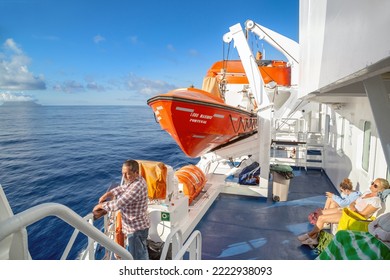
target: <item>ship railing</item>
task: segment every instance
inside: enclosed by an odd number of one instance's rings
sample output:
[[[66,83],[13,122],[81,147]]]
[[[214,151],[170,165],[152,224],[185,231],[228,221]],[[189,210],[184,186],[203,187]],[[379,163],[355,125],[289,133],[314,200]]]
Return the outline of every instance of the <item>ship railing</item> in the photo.
[[[60,259],[62,260],[66,260],[72,247],[73,247],[75,241],[80,231],[79,229],[75,228],[75,229],[63,253]],[[84,260],[88,255],[90,259],[94,259],[94,255],[93,246],[94,244],[93,239],[88,236],[88,244],[85,253],[89,253],[87,254],[82,254],[80,258],[80,259]],[[93,214],[91,213],[82,218],[93,226]]]
[[[182,247],[173,259],[176,260],[182,260],[185,253],[189,251],[189,260],[201,260],[202,252],[202,239],[201,232],[197,230],[190,235],[190,236]]]
[[[103,216],[103,228],[102,233],[112,240],[115,240],[116,230],[116,211],[109,211],[107,214]],[[91,260],[95,259],[95,250],[100,246],[96,244],[92,238],[88,237],[88,243],[86,249],[80,254],[79,259],[83,260],[87,259],[87,258]],[[120,259],[120,257],[114,252],[105,247],[105,253],[102,259],[105,260],[109,260]],[[93,222],[93,214],[91,213],[84,218],[92,224]]]
[[[189,260],[201,260],[202,246],[202,239],[201,232],[197,230],[194,231],[186,241],[183,245],[183,238],[182,231],[177,228],[170,233],[167,237],[159,260],[165,260],[171,243],[173,248],[177,251],[176,255],[171,259],[176,260],[182,260],[184,256],[188,251],[189,254]]]
[[[76,229],[69,242],[61,258],[64,258],[68,255],[70,248],[73,244],[78,233],[81,232],[89,238],[88,242],[89,244],[89,258],[94,259],[93,249],[91,244],[94,240],[106,248],[112,251],[123,259],[133,259],[132,255],[127,250],[116,243],[95,227],[90,222],[86,221],[91,218],[88,215],[84,218],[81,217],[71,209],[63,205],[56,203],[45,203],[28,209],[20,213],[11,216],[1,221],[0,234],[0,243],[9,236],[26,229],[26,227],[44,218],[51,216],[55,216],[59,218]]]

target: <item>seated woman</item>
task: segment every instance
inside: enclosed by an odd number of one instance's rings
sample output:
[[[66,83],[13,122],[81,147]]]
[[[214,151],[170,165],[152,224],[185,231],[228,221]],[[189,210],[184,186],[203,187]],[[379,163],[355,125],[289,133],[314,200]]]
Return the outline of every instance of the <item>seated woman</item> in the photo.
[[[361,197],[352,202],[349,207],[351,211],[358,213],[366,218],[370,217],[377,211],[382,208],[381,204],[381,200],[378,196],[378,193],[390,188],[389,183],[386,179],[378,178],[372,182],[368,191],[364,192]],[[337,223],[340,219],[342,215],[342,211],[338,208],[333,208],[331,209],[327,209],[322,211],[322,215],[319,216],[317,221],[312,231],[299,236],[298,237],[302,244],[312,246],[318,244],[318,237],[319,233],[324,227],[325,223]]]
[[[368,260],[390,260],[390,213],[387,213],[380,216],[369,224],[368,228],[368,232],[345,230],[339,230],[335,236],[324,251],[323,250],[317,259],[324,260],[340,260],[344,259],[353,260],[359,260],[363,259]]]
[[[349,205],[357,199],[361,194],[359,191],[355,191],[353,190],[353,186],[351,181],[349,178],[345,178],[340,184],[340,189],[341,195],[339,196],[330,192],[326,192],[326,195],[327,199],[325,203],[324,209],[339,208],[347,207]]]
[[[326,196],[327,198],[323,209],[319,208],[313,212],[309,214],[308,218],[311,224],[315,225],[317,221],[319,216],[323,214],[323,210],[335,208],[343,208],[348,206],[352,202],[356,200],[361,194],[359,191],[354,191],[352,181],[348,178],[346,178],[340,183],[339,188],[342,195],[339,196],[330,192],[326,192]]]

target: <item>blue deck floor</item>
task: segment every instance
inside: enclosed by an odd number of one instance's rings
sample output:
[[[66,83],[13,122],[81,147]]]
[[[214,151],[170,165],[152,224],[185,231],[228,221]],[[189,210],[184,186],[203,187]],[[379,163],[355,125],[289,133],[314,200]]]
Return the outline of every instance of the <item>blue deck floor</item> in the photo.
[[[202,259],[207,260],[308,260],[317,258],[315,251],[297,241],[297,236],[310,230],[313,226],[306,220],[309,213],[324,204],[326,191],[337,192],[325,174],[321,174],[320,170],[310,170],[306,173],[303,169],[293,171],[294,177],[290,182],[288,197],[287,201],[275,203],[272,199],[272,180],[270,184],[268,198],[260,198],[246,197],[222,194],[218,197],[196,228],[201,231],[203,240],[202,247]]]

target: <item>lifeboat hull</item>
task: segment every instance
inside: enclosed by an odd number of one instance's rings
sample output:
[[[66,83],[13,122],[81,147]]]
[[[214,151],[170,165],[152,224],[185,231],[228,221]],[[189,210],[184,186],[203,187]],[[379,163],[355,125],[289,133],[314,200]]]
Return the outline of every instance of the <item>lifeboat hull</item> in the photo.
[[[224,144],[241,136],[253,133],[257,131],[257,118],[256,114],[234,107],[225,104],[221,98],[210,93],[196,88],[186,88],[174,90],[165,94],[158,95],[148,100],[147,103],[153,109],[156,119],[162,128],[167,131],[180,147],[186,155],[193,158],[198,157]]]

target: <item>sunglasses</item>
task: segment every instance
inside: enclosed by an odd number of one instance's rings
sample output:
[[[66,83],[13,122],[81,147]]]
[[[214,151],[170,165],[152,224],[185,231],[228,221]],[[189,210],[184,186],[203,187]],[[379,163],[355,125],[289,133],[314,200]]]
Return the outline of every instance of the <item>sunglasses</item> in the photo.
[[[380,187],[376,184],[375,183],[375,182],[371,182],[371,185],[375,187],[373,188],[377,188]]]

